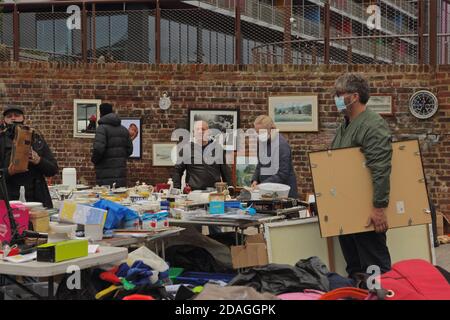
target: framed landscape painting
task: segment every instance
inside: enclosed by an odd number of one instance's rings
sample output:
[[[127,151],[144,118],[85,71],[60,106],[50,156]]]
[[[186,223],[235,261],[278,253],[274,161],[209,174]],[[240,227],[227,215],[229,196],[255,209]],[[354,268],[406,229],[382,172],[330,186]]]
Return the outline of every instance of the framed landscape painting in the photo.
[[[319,132],[318,96],[308,96],[275,96],[269,97],[269,115],[274,121],[278,129],[282,132]]]

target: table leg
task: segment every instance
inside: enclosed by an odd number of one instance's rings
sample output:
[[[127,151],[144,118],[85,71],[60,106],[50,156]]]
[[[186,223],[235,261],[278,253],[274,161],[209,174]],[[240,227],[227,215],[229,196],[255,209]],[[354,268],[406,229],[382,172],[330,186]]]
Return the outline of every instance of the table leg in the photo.
[[[155,241],[155,252],[158,256],[159,254],[159,250],[157,241]]]
[[[53,276],[48,278],[48,299],[50,300],[54,300],[54,278]]]
[[[239,234],[238,230],[238,227],[235,227],[235,243],[237,247],[239,245],[238,232]]]
[[[162,238],[161,243],[161,244],[162,250],[161,248],[162,252],[162,258],[165,262],[165,242]]]
[[[4,276],[2,275],[0,275],[0,301],[4,300],[5,298],[4,288],[6,285],[6,280]]]

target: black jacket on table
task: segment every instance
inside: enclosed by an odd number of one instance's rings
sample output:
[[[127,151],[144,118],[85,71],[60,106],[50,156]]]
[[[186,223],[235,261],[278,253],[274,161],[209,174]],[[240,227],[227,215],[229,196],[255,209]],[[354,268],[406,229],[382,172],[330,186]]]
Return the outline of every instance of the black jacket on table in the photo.
[[[188,160],[176,165],[173,176],[174,188],[181,188],[181,180],[185,170],[186,170],[186,183],[190,186],[192,190],[205,190],[209,187],[215,187],[215,182],[225,182],[232,187],[231,170],[225,163],[225,154],[222,148],[214,142],[210,142],[205,147],[195,143],[190,143],[191,154]],[[217,157],[221,161],[212,161],[212,164],[206,163],[203,154],[209,154],[216,159],[216,152],[218,152]],[[183,151],[180,151],[179,157],[183,157]]]
[[[27,202],[41,202],[47,208],[53,208],[52,202],[45,177],[52,177],[58,173],[58,164],[45,140],[41,138],[33,139],[32,147],[41,158],[40,163],[36,165],[29,163],[27,172],[11,175],[8,174],[8,169],[10,162],[13,140],[13,135],[9,132],[2,132],[0,136],[1,168],[4,170],[8,192],[10,200],[19,200],[21,186],[25,186],[25,197]]]
[[[129,132],[125,127],[121,125],[121,120],[118,115],[114,113],[110,113],[100,118],[95,137],[92,153],[92,161],[95,165],[96,177],[96,183],[99,185],[108,185],[112,186],[115,182],[117,187],[127,187],[127,160],[133,151],[133,147]]]

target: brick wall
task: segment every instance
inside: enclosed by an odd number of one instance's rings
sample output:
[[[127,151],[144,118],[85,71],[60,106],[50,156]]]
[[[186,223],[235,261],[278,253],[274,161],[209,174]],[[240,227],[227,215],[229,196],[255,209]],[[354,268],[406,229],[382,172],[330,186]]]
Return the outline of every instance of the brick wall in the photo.
[[[143,159],[129,161],[129,184],[138,180],[153,184],[166,181],[172,168],[152,167],[152,144],[156,142],[169,142],[172,129],[187,123],[188,107],[215,108],[240,108],[241,128],[250,128],[255,117],[266,112],[268,95],[317,94],[319,98],[320,120],[320,133],[286,133],[292,147],[294,163],[298,178],[299,190],[303,195],[312,191],[307,152],[328,146],[336,129],[339,116],[334,107],[330,91],[337,76],[346,71],[362,72],[369,78],[373,93],[394,94],[395,116],[386,118],[395,137],[420,137],[430,192],[442,212],[450,214],[450,138],[450,66],[442,66],[433,71],[424,66],[275,66],[169,65],[94,65],[89,66],[18,62],[0,64],[0,88],[1,94],[0,103],[18,103],[28,107],[28,120],[43,132],[58,160],[60,167],[76,167],[79,176],[94,184],[95,176],[90,160],[91,139],[73,138],[73,99],[100,99],[114,104],[120,115],[143,118]],[[419,120],[410,115],[408,108],[409,97],[419,89],[429,89],[438,95],[440,107],[438,113],[429,120]],[[160,110],[158,106],[159,98],[164,91],[169,92],[173,106],[167,111]]]

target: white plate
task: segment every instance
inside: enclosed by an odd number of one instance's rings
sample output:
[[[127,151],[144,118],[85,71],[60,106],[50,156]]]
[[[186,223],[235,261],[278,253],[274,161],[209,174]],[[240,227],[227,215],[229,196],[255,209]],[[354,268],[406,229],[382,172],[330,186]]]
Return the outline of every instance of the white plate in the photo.
[[[43,207],[43,204],[39,202],[27,202],[23,204],[28,208],[34,208]]]
[[[128,191],[128,189],[123,187],[121,188],[117,188],[113,190],[111,189],[112,192],[117,194],[118,193],[124,193]]]

